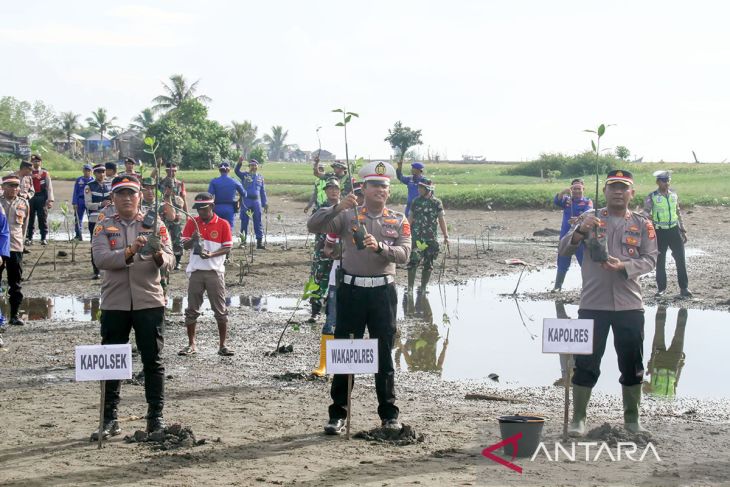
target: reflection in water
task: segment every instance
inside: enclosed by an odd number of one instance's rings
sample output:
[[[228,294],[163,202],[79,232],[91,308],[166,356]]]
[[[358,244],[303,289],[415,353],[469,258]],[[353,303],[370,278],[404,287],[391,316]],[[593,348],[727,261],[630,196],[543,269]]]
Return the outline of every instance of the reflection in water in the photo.
[[[87,321],[94,321],[98,317],[99,309],[99,298],[79,298],[71,296],[58,296],[47,298],[24,298],[21,304],[20,311],[21,315],[26,315],[28,320],[43,320],[47,319],[62,320]],[[9,316],[10,308],[8,298],[4,296],[0,298],[0,309],[5,316]]]
[[[564,384],[564,379],[566,371],[569,365],[569,359],[571,358],[571,354],[558,354],[560,363],[560,372],[561,374],[559,378],[553,382],[553,386],[560,386]],[[556,318],[561,319],[570,319],[565,308],[565,304],[563,302],[556,300],[555,302]],[[572,380],[573,371],[571,368],[569,380]]]
[[[500,383],[489,382],[490,386],[504,388],[531,386],[543,387],[554,383],[565,363],[560,364],[554,354],[542,354],[542,319],[546,317],[576,318],[578,306],[574,304],[560,304],[553,301],[519,300],[519,310],[510,294],[514,288],[517,274],[472,280],[460,285],[429,286],[430,310],[417,312],[416,298],[403,300],[398,308],[399,318],[407,315],[414,320],[417,313],[431,317],[404,333],[393,353],[400,359],[407,350],[411,362],[418,342],[419,351],[428,356],[426,365],[399,360],[403,369],[435,370],[446,380],[487,380],[490,372],[500,376]],[[711,310],[692,310],[695,331],[685,334],[686,311],[671,307],[666,310],[666,325],[662,325],[663,309],[659,310],[655,344],[651,339],[656,308],[647,306],[645,312],[647,325],[644,346],[644,359],[649,386],[667,390],[683,398],[730,398],[730,382],[717,380],[717,358],[726,355],[725,347],[730,340],[727,312]],[[594,390],[614,394],[621,392],[615,347],[607,347],[601,366],[601,375]],[[551,285],[552,273],[548,270],[525,273],[519,288],[526,292],[545,291]],[[439,356],[448,335],[449,360],[439,364]],[[681,387],[677,387],[676,377],[681,373]],[[684,360],[684,353],[693,359],[687,364]]]
[[[97,321],[100,315],[100,302],[99,297],[89,298],[81,298],[73,296],[56,296],[47,298],[25,298],[21,305],[20,311],[22,315],[26,315],[28,320],[46,320]],[[226,298],[226,302],[229,307],[249,307],[257,311],[283,312],[293,309],[297,298],[274,296],[265,297],[240,295]],[[173,314],[182,314],[187,304],[187,298],[175,297],[168,300],[167,309]],[[8,316],[10,311],[7,297],[0,297],[0,309],[4,315]],[[207,298],[201,308],[201,311],[210,310]]]
[[[655,333],[652,345],[652,353],[647,366],[647,373],[649,380],[644,382],[643,392],[659,397],[670,398],[675,397],[682,369],[685,363],[684,343],[686,326],[688,314],[687,310],[683,308],[679,310],[674,334],[669,349],[666,349],[665,332],[667,312],[666,307],[660,306],[657,310],[655,320]]]
[[[438,372],[442,371],[448,344],[449,329],[445,338],[442,342],[440,355],[438,351],[438,344],[440,337],[438,327],[434,322],[432,309],[426,293],[418,293],[414,304],[412,293],[404,293],[403,310],[406,317],[419,320],[418,324],[411,330],[412,336],[402,343],[400,335],[396,335],[396,345],[395,360],[399,369],[400,365],[400,357],[402,356],[409,370]]]

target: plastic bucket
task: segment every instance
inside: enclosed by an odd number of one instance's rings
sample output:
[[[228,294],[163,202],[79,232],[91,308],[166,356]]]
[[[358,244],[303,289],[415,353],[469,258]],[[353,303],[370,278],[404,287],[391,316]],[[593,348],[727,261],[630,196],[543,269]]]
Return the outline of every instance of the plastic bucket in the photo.
[[[504,445],[503,451],[506,456],[528,457],[532,456],[539,446],[545,419],[546,418],[538,416],[514,415],[510,416],[502,416],[498,418],[502,440],[505,440],[521,433],[522,437],[516,442],[511,442]],[[515,455],[515,443],[517,447],[517,451]]]

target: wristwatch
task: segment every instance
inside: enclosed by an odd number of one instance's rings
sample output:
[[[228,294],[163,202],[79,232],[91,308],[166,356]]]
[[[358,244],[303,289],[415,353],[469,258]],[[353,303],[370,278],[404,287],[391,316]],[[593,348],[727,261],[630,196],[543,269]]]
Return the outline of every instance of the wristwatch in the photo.
[[[384,248],[382,242],[378,242],[378,249],[376,251],[377,254],[381,254],[383,252]]]

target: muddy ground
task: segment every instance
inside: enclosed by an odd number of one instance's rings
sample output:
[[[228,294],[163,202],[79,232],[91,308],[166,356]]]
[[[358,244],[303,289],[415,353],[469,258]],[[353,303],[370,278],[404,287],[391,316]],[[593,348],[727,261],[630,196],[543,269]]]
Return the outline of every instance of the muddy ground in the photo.
[[[249,307],[231,308],[230,344],[238,353],[229,359],[216,356],[217,334],[212,316],[207,312],[199,322],[199,355],[186,358],[175,355],[186,342],[181,313],[171,313],[166,335],[165,359],[168,377],[166,419],[191,426],[197,438],[207,438],[206,445],[159,452],[145,444],[126,444],[119,435],[101,452],[87,441],[98,420],[98,383],[73,383],[73,346],[99,342],[97,322],[37,320],[5,332],[6,347],[0,351],[0,485],[364,485],[701,485],[730,483],[730,409],[728,401],[644,401],[643,412],[661,461],[648,456],[644,462],[612,461],[604,454],[595,463],[579,455],[576,461],[552,461],[545,457],[515,460],[524,469],[521,474],[482,457],[481,450],[500,440],[496,416],[528,411],[548,416],[544,434],[551,453],[562,425],[562,389],[556,387],[526,388],[505,391],[481,382],[441,380],[435,373],[397,371],[396,384],[402,421],[425,435],[425,441],[409,446],[394,446],[322,435],[322,428],[327,419],[328,385],[324,380],[280,380],[275,375],[310,371],[318,354],[319,326],[304,325],[286,334],[284,342],[293,345],[294,353],[268,357],[263,352],[272,349],[289,314],[257,311]],[[444,279],[452,281],[515,272],[504,260],[516,258],[538,267],[554,267],[557,237],[532,237],[533,231],[559,227],[559,211],[491,212],[449,210],[447,217],[452,229],[452,255],[447,260]],[[697,297],[683,306],[729,309],[730,208],[696,208],[686,216],[691,246],[704,252],[690,259],[690,286]],[[249,272],[240,279],[238,266],[230,265],[226,278],[230,295],[297,295],[308,276],[309,253],[304,240],[291,240],[286,251],[279,242],[256,254]],[[86,241],[77,248],[75,265],[67,258],[57,258],[54,272],[50,246],[23,289],[27,296],[98,296],[98,281],[92,281]],[[378,424],[373,379],[358,376],[353,396],[353,432],[373,428]],[[144,391],[140,385],[123,385],[120,415],[125,435],[144,427]],[[304,233],[303,204],[274,198],[268,233],[282,236],[282,224],[274,217],[279,212],[288,235]],[[621,423],[620,396],[597,394],[591,405],[591,426]],[[172,296],[185,295],[184,272],[173,275]],[[467,393],[497,396],[512,401],[466,400]],[[41,252],[36,243],[26,261],[26,274]],[[398,324],[403,335],[419,324],[406,319]],[[643,280],[646,296],[652,296],[656,286],[650,277]],[[670,301],[676,300],[676,280],[670,269]],[[58,183],[59,201],[69,194],[67,183]],[[473,236],[484,232],[484,239],[478,256]],[[233,264],[244,258],[244,250],[235,250]],[[577,302],[577,293],[566,293],[567,302]],[[70,252],[69,244],[58,244],[56,249]],[[491,227],[488,251],[485,227]],[[458,270],[456,237],[460,236]]]

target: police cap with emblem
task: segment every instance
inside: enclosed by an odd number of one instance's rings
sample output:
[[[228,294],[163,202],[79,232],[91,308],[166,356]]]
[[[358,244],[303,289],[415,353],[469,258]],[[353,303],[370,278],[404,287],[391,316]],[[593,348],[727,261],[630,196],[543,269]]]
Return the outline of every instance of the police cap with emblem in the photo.
[[[660,170],[654,172],[653,175],[657,180],[662,180],[667,181],[671,180],[671,177],[672,171],[668,170]]]
[[[372,181],[384,183],[390,185],[390,179],[396,176],[393,166],[387,162],[383,161],[372,161],[361,168],[358,174],[359,178],[364,182]]]
[[[336,168],[347,169],[347,168],[346,164],[340,161],[337,160],[331,164],[332,169],[333,168]]]
[[[606,184],[622,183],[632,187],[634,183],[633,179],[633,175],[628,171],[619,169],[611,171],[607,174]]]
[[[93,170],[93,172],[102,172],[106,170],[105,164],[100,164],[102,163],[94,165]]]
[[[2,178],[2,184],[14,185],[18,186],[20,184],[20,180],[18,176],[14,174],[10,174],[5,176]]]
[[[340,188],[340,186],[339,181],[335,178],[331,178],[326,181],[325,188],[329,187],[333,187]]]
[[[125,176],[118,176],[113,179],[111,187],[112,192],[116,192],[125,189],[130,189],[136,192],[140,192],[140,185],[139,181],[136,177],[124,175]]]

